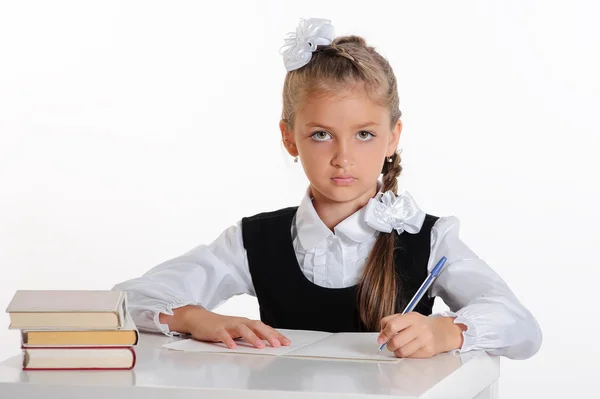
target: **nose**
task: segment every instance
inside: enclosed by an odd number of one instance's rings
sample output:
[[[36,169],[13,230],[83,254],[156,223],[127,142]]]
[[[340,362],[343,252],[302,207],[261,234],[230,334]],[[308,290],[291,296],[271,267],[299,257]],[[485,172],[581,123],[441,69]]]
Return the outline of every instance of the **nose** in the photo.
[[[332,159],[332,165],[338,167],[345,169],[351,167],[354,163],[354,159],[351,147],[349,144],[342,140],[338,140],[338,143],[334,155]]]

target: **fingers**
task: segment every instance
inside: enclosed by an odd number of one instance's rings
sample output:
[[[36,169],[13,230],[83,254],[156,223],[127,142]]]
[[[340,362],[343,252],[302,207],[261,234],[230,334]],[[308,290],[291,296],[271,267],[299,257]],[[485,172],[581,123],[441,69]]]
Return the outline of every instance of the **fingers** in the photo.
[[[411,341],[405,345],[395,350],[394,353],[396,356],[401,358],[410,357],[421,349],[422,345],[421,341],[417,338]]]
[[[235,349],[237,346],[235,342],[231,336],[226,330],[222,330],[218,337],[227,347],[231,349]]]
[[[394,352],[399,349],[407,345],[419,336],[419,329],[414,326],[410,326],[402,331],[396,335],[388,342],[387,347],[389,351]]]
[[[412,312],[407,314],[396,314],[388,316],[382,319],[380,323],[382,327],[381,332],[377,340],[379,344],[382,344],[392,337],[398,332],[403,330],[413,324],[420,315],[416,313]]]
[[[248,326],[253,329],[256,334],[261,338],[267,340],[272,347],[279,347],[282,345],[290,345],[290,340],[286,337],[271,327],[265,324],[260,321],[254,321]]]
[[[265,347],[266,346],[264,342],[246,325],[242,324],[238,326],[238,331],[241,337],[256,347],[261,349]]]
[[[382,320],[380,322],[380,330],[383,330],[389,322],[391,320],[399,316],[399,314],[393,314],[382,318]]]
[[[291,340],[282,334],[278,332],[275,330],[280,341],[282,345],[287,346],[291,344]]]
[[[212,341],[216,340],[225,343],[228,348],[235,349],[237,345],[234,340],[236,338],[242,338],[255,347],[261,349],[266,347],[264,340],[268,341],[269,345],[273,347],[277,347],[290,345],[291,341],[285,336],[273,328],[258,320],[250,320],[246,318],[226,317],[231,323],[221,331],[216,330],[216,335],[213,335]]]

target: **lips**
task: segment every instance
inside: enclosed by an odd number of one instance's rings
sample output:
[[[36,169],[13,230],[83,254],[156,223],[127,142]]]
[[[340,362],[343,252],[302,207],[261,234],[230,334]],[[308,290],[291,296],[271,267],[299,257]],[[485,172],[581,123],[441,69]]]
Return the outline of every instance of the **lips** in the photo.
[[[340,175],[332,177],[332,179],[355,179],[355,177],[351,175],[345,174],[341,175]]]
[[[336,176],[331,178],[331,179],[335,184],[344,185],[352,184],[356,179],[356,178],[350,175],[339,175],[341,176]]]

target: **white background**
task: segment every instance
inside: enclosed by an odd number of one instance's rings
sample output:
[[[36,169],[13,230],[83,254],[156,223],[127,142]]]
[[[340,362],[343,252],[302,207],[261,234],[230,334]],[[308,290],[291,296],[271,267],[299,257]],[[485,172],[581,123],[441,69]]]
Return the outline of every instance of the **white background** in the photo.
[[[330,17],[339,34],[360,33],[390,61],[398,77],[404,128],[401,140],[405,171],[399,181],[428,213],[458,216],[462,221],[461,237],[502,276],[538,320],[545,335],[541,351],[527,361],[502,360],[500,390],[503,398],[589,395],[598,382],[598,268],[599,180],[594,159],[599,145],[600,74],[598,4],[591,1],[367,1],[242,1],[236,2],[56,1],[1,1],[0,9],[0,303],[5,307],[17,289],[107,289],[201,243],[207,243],[243,216],[298,204],[307,183],[299,164],[293,164],[281,146],[278,128],[284,67],[278,51],[287,32],[294,30],[300,17]],[[220,312],[258,317],[255,299],[239,296],[221,307]],[[19,353],[18,332],[0,328],[0,359]],[[8,327],[8,315],[1,313],[0,324]]]

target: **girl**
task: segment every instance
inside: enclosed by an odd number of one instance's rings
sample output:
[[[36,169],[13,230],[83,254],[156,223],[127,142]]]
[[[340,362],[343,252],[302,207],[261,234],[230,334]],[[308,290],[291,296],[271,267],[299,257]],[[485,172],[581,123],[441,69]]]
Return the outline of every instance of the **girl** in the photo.
[[[327,19],[302,20],[295,33],[289,34],[282,52],[287,73],[283,88],[283,109],[280,127],[284,146],[296,162],[300,160],[310,184],[299,206],[244,218],[209,245],[202,245],[181,256],[157,266],[140,277],[120,283],[113,288],[128,291],[129,308],[138,327],[145,331],[188,333],[199,340],[222,342],[235,349],[234,339],[242,337],[260,349],[267,343],[274,347],[291,343],[276,328],[331,331],[379,331],[378,341],[399,357],[425,358],[451,350],[467,351],[481,349],[511,358],[529,358],[541,345],[541,330],[531,313],[520,303],[501,278],[458,238],[459,222],[455,217],[438,217],[422,212],[408,192],[397,193],[397,178],[402,170],[397,148],[402,127],[396,79],[388,62],[359,36],[334,37],[333,28]],[[228,298],[244,293],[258,297],[261,321],[220,315],[210,311]],[[400,314],[442,255],[447,258],[445,268],[412,313]],[[433,301],[439,295],[452,310],[432,315]]]

